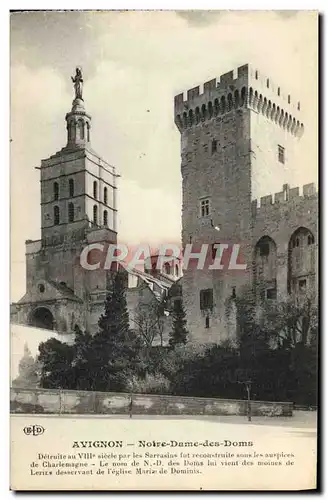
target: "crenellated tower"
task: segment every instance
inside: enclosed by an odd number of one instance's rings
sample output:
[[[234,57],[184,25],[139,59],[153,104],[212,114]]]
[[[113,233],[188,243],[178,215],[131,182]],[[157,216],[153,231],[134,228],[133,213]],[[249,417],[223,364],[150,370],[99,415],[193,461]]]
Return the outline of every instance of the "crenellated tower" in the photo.
[[[201,341],[217,342],[233,335],[233,318],[227,314],[227,304],[243,287],[251,285],[254,274],[254,238],[258,237],[254,215],[252,201],[279,191],[282,185],[294,185],[295,174],[302,159],[302,138],[305,129],[302,116],[301,103],[269,78],[248,64],[229,72],[176,96],[174,102],[175,123],[181,135],[182,211],[182,246],[188,244],[214,243],[241,244],[242,262],[247,264],[247,270],[232,272],[213,270],[201,271],[185,270],[182,285],[185,306],[188,314],[189,328],[195,338]],[[270,220],[266,231],[270,232]]]

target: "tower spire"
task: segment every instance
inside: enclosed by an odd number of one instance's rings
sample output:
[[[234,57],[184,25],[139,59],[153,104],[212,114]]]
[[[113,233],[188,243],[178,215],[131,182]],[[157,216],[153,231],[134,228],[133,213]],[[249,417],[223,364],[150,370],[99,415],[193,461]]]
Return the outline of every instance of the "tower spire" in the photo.
[[[83,94],[83,76],[81,67],[76,67],[76,72],[74,77],[71,77],[74,87],[75,96],[72,103],[72,108],[70,112],[66,114],[67,130],[67,148],[79,148],[84,147],[90,143],[91,116],[86,113],[84,105]]]

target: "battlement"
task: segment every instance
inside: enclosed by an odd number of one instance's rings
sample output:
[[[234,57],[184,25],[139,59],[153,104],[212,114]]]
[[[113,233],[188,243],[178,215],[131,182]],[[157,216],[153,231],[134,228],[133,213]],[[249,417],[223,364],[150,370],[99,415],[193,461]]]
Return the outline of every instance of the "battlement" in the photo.
[[[317,198],[318,193],[316,187],[314,183],[310,183],[302,186],[302,194],[300,194],[300,188],[298,187],[290,188],[288,184],[283,185],[283,190],[277,193],[268,195],[260,198],[260,200],[256,199],[252,201],[252,214],[254,218],[256,215],[263,211],[266,211],[271,208],[275,209],[275,208],[279,209],[283,205],[288,207],[289,205],[295,208],[295,203],[296,203],[307,198]]]
[[[204,83],[202,87],[198,86],[176,96],[174,100],[175,114],[175,122],[180,132],[200,123],[239,108],[247,108],[262,114],[294,135],[301,136],[304,131],[304,126],[301,120],[301,102],[292,100],[291,95],[284,92],[268,78],[260,74],[258,70],[253,69],[249,64],[238,67],[236,71],[231,71]]]

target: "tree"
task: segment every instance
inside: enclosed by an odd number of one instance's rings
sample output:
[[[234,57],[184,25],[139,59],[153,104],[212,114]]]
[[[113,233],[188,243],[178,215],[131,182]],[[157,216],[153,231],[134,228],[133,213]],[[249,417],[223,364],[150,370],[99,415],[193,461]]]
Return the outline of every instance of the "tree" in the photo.
[[[125,294],[124,277],[122,272],[115,272],[112,277],[112,282],[105,301],[105,310],[98,322],[98,331],[92,339],[91,346],[90,357],[88,361],[88,370],[90,375],[91,385],[90,389],[103,391],[110,390],[123,390],[130,375],[137,369],[139,344],[136,337],[129,327],[129,319]]]
[[[50,338],[46,342],[42,342],[39,346],[39,354],[38,359],[41,365],[41,375],[40,386],[46,388],[76,389],[76,381],[73,367],[74,353],[75,353],[74,346],[69,345],[54,338]]]
[[[264,305],[263,316],[264,320],[263,323],[272,340],[277,347],[284,347],[290,349],[295,348],[297,344],[308,345],[316,341],[318,321],[318,312],[315,298],[311,295],[305,295],[300,297],[290,297],[284,301],[272,303],[268,302]]]
[[[19,370],[19,374],[17,378],[13,380],[12,385],[14,387],[19,387],[34,388],[38,387],[40,379],[40,364],[37,359],[32,356],[27,344],[24,344],[24,354],[21,360],[20,359],[18,370]]]
[[[187,324],[185,311],[181,299],[174,301],[173,313],[172,314],[173,319],[172,323],[172,330],[169,336],[169,344],[173,349],[176,345],[183,344],[187,344],[188,331],[186,326]]]
[[[155,297],[151,303],[139,303],[133,321],[136,326],[137,333],[146,347],[152,347],[156,339],[159,338],[161,347],[163,345],[164,321],[166,311],[165,304],[165,300],[158,301]]]
[[[112,275],[112,279],[105,303],[105,310],[98,321],[98,331],[94,336],[75,327],[75,341],[72,346],[53,338],[39,345],[39,358],[42,365],[41,387],[100,391],[125,390],[129,377],[138,370],[138,353],[140,346],[135,336],[129,328],[129,320],[125,295],[123,276],[120,271]]]

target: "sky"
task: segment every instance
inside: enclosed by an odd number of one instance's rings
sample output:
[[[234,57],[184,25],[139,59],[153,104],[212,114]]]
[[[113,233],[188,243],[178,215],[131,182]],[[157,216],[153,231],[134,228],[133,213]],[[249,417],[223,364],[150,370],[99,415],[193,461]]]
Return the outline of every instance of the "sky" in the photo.
[[[11,13],[11,81],[10,85],[11,191],[11,262],[12,300],[17,301],[25,292],[25,239],[40,239],[40,189],[38,168],[41,161],[66,145],[65,113],[70,110],[73,97],[71,78],[77,65],[83,67],[85,107],[92,118],[91,143],[98,154],[115,166],[120,176],[118,201],[119,240],[133,244],[146,241],[155,246],[163,241],[180,242],[181,227],[180,135],[174,124],[173,103],[175,95],[247,63],[253,64],[301,101],[306,130],[310,130],[307,167],[302,170],[295,186],[317,180],[316,128],[317,124],[317,51],[316,14],[309,11],[102,11],[36,12]]]

